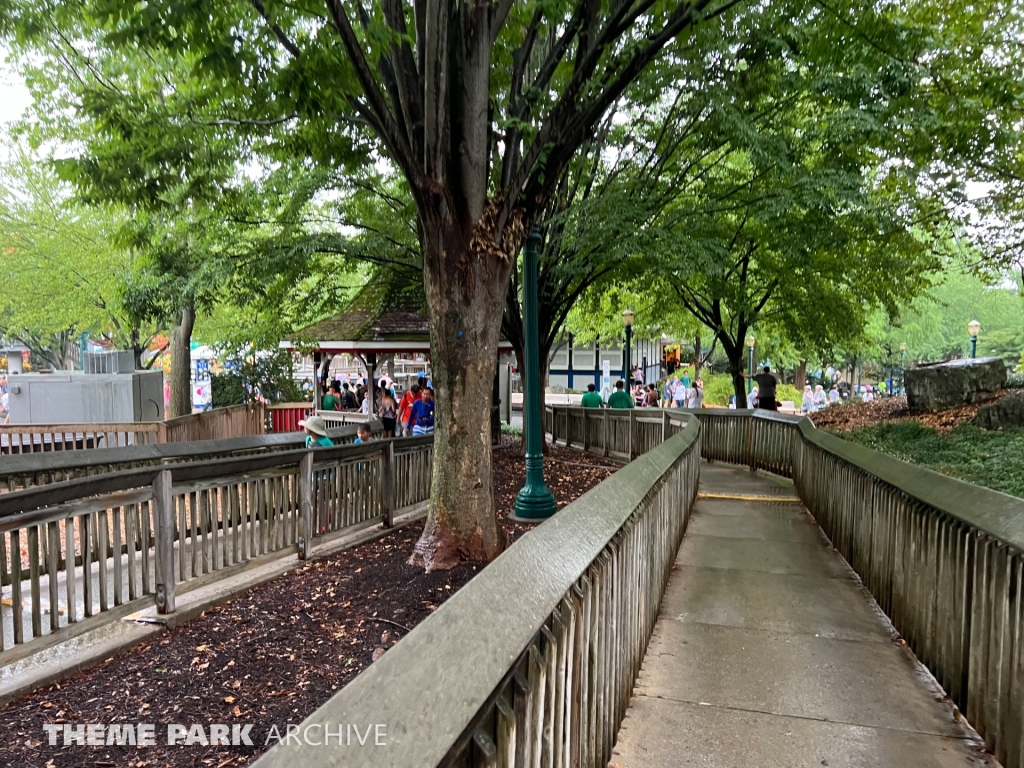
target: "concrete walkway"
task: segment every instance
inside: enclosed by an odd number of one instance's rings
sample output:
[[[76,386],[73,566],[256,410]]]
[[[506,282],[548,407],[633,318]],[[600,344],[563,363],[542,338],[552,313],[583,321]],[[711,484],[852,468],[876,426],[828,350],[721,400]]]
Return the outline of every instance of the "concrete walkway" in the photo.
[[[981,752],[976,735],[958,719],[935,682],[904,646],[894,640],[892,627],[801,505],[783,500],[796,498],[792,485],[738,468],[704,464],[701,476],[701,494],[680,551],[629,710],[619,733],[611,765],[632,768],[700,766],[704,768],[896,768],[999,765]],[[779,501],[719,498],[715,496],[775,497]]]

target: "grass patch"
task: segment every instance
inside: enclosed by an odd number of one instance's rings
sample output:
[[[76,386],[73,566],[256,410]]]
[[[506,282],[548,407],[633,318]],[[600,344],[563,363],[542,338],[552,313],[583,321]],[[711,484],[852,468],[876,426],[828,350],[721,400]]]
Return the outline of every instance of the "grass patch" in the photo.
[[[952,477],[1019,497],[1024,498],[1024,429],[989,432],[966,424],[941,432],[911,420],[892,423],[883,423],[845,433],[842,437],[909,462],[924,466]]]

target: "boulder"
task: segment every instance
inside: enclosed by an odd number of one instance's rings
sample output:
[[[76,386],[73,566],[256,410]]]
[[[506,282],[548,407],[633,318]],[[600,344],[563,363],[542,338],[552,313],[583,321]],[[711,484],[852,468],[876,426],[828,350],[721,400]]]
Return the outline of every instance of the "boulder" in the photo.
[[[990,430],[1015,427],[1024,427],[1024,390],[1007,395],[991,405],[986,405],[980,409],[972,421],[974,425]]]
[[[998,358],[956,360],[916,367],[906,370],[906,390],[909,409],[916,411],[935,411],[984,401],[992,398],[1006,385],[1007,373],[1005,364]]]

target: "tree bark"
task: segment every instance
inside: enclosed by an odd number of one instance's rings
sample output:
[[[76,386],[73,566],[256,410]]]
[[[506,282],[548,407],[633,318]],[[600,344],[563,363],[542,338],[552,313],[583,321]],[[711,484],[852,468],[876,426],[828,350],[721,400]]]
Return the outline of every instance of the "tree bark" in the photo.
[[[179,323],[172,329],[171,346],[171,392],[168,419],[191,414],[192,409],[190,343],[195,320],[195,308],[190,304],[182,309]]]
[[[794,385],[798,392],[802,392],[806,383],[806,378],[807,360],[801,360],[795,372],[794,381]]]
[[[436,400],[432,490],[426,524],[409,562],[429,570],[451,568],[463,561],[490,561],[504,549],[504,535],[497,522],[493,488],[492,455],[489,430],[494,371],[500,333],[501,312],[514,258],[522,241],[522,224],[505,229],[505,246],[496,245],[493,224],[497,206],[493,200],[473,226],[451,221],[445,214],[449,210],[440,200],[435,213],[423,225],[424,280],[431,337],[431,361]]]

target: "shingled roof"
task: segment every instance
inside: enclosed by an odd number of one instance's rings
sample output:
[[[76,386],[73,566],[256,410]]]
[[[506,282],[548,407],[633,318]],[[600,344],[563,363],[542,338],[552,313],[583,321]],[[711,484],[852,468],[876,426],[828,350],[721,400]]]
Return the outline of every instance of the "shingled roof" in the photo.
[[[405,280],[393,273],[386,277],[374,277],[358,291],[343,311],[297,332],[296,337],[318,341],[373,342],[399,342],[404,341],[429,343],[429,330],[426,315],[423,287],[418,280]]]

